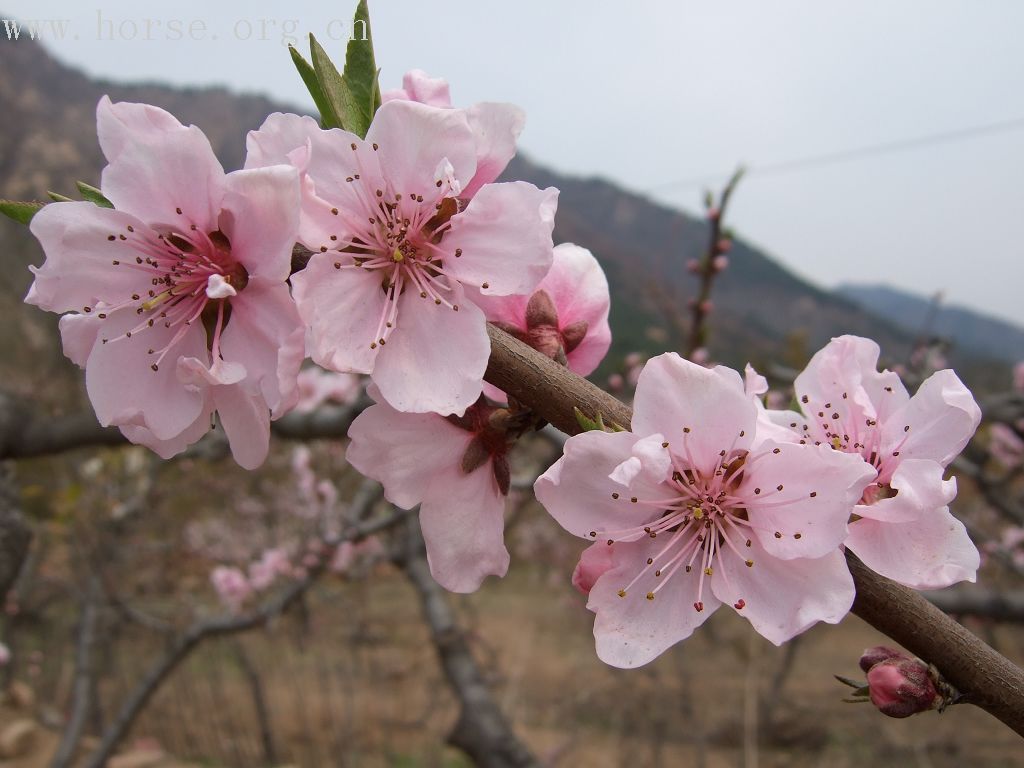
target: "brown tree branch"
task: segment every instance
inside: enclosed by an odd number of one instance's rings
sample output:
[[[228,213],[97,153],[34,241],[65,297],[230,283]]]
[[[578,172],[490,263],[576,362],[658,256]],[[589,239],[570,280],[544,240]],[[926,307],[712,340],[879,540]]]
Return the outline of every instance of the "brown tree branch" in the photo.
[[[230,614],[197,621],[170,642],[164,655],[155,661],[134,688],[103,735],[100,744],[83,765],[87,768],[102,768],[128,733],[131,727],[146,705],[176,668],[202,643],[211,638],[235,634],[262,626],[298,602],[326,570],[326,562],[308,569],[305,577],[294,582],[281,592],[255,609],[240,615]],[[357,541],[391,527],[406,517],[408,513],[396,509],[388,515],[351,525],[338,536],[324,543],[331,547],[349,541]],[[374,481],[366,481],[352,503],[353,511],[361,519],[369,514],[381,495],[381,488]]]
[[[445,590],[438,585],[430,573],[418,520],[410,518],[399,550],[394,558],[414,587],[420,599],[425,619],[430,628],[432,640],[447,679],[460,704],[459,717],[447,741],[463,751],[481,768],[539,768],[540,764],[518,738],[495,700],[469,647],[464,633],[459,626]]]
[[[930,603],[920,594],[874,573],[848,552],[847,557],[857,590],[853,613],[936,667],[970,702],[992,714],[1018,733],[1024,736],[1024,672],[973,634]],[[496,328],[491,327],[492,354],[486,375],[487,380],[535,410],[556,427],[569,434],[581,432],[572,408],[578,407],[592,418],[599,410],[606,420],[628,428],[632,411],[612,396]]]

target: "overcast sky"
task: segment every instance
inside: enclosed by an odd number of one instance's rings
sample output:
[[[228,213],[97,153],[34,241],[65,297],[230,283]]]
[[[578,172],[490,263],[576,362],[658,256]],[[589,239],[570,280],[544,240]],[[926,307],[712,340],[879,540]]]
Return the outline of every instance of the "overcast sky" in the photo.
[[[519,0],[515,2],[370,0],[378,63],[385,88],[397,86],[404,71],[415,66],[450,80],[456,104],[503,100],[520,104],[529,116],[520,147],[534,158],[561,171],[602,176],[690,211],[698,210],[702,186],[693,179],[719,179],[742,161],[753,170],[736,195],[730,218],[734,228],[800,274],[826,287],[846,281],[887,283],[923,294],[944,290],[948,302],[963,303],[1024,324],[1022,236],[1024,165],[1024,3],[1012,0],[812,2],[606,2],[599,0]],[[153,2],[0,0],[3,15],[31,19],[71,19],[67,39],[49,44],[57,57],[94,75],[124,80],[154,79],[179,84],[221,84],[300,105],[311,103],[290,63],[282,40],[312,32],[341,58],[347,27],[354,2]],[[771,172],[767,168],[796,160],[992,125],[997,128],[948,141],[926,142],[897,151],[864,153],[842,162],[819,162]],[[997,127],[1017,119],[1016,130]]]

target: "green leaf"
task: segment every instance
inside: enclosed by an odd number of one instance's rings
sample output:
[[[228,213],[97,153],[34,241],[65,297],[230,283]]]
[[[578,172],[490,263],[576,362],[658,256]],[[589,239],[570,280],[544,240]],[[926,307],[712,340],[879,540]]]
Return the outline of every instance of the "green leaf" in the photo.
[[[54,202],[74,202],[73,198],[68,197],[52,191],[48,191],[47,194]]]
[[[379,81],[379,69],[376,67],[367,1],[360,0],[353,18],[352,35],[347,47],[343,80],[350,96],[352,112],[344,116],[354,125],[348,129],[364,137],[381,100]]]
[[[325,128],[337,127],[351,130],[344,120],[348,100],[347,87],[336,67],[313,34],[310,34],[310,46],[312,65],[324,99],[324,105],[321,111],[321,122]]]
[[[598,412],[596,416],[596,420],[588,418],[578,407],[574,407],[574,414],[579,425],[583,431],[594,431],[596,430],[605,431],[602,415]]]
[[[325,120],[331,108],[320,85],[316,72],[313,67],[294,46],[289,45],[289,52],[299,74],[311,96],[321,117],[321,126],[326,127],[333,127],[326,124]]]
[[[340,73],[323,48],[311,33],[310,46],[312,66],[323,100],[321,111],[322,122],[325,127],[340,127],[364,138],[376,111],[382,102],[379,84],[379,72],[375,63],[368,10],[366,0],[360,0],[354,16],[352,38],[347,45],[344,72]],[[300,66],[300,76],[304,72]]]
[[[586,416],[578,407],[574,407],[574,414],[579,425],[583,431],[592,431],[597,430],[609,432],[618,432],[627,431],[621,425],[613,423],[605,423],[600,412],[596,413],[596,419],[592,419]]]
[[[30,201],[22,201],[0,200],[0,212],[13,220],[25,225],[29,224],[34,215],[46,204],[46,203]]]
[[[101,207],[108,208],[114,208],[113,204],[106,198],[98,188],[81,181],[77,181],[76,185],[84,200],[91,202]]]

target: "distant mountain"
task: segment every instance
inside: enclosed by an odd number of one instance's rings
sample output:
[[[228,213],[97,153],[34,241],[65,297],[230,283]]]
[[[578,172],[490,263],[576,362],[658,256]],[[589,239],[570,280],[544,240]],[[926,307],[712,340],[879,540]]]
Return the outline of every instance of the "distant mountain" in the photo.
[[[220,88],[184,89],[152,84],[127,85],[93,80],[53,59],[40,44],[24,40],[6,45],[0,58],[0,196],[15,199],[45,199],[46,190],[72,193],[76,178],[96,184],[103,162],[95,134],[95,105],[103,93],[116,100],[142,101],[165,107],[185,123],[194,123],[205,131],[226,169],[239,168],[244,158],[246,132],[259,126],[268,113],[290,108],[258,96],[232,93]],[[560,188],[555,241],[572,241],[590,248],[604,265],[612,288],[613,348],[601,375],[619,366],[625,353],[635,350],[653,353],[681,347],[682,328],[672,318],[685,318],[696,284],[684,265],[703,251],[708,233],[705,222],[626,191],[605,180],[558,175],[522,157],[515,158],[505,175]],[[748,360],[761,367],[771,360],[799,366],[834,334],[855,333],[878,339],[890,364],[907,358],[913,334],[843,298],[802,281],[762,251],[739,238],[729,255],[731,265],[720,277],[714,292],[710,350],[713,358],[738,367]],[[55,318],[21,303],[31,277],[27,267],[42,262],[41,250],[24,227],[0,220],[0,313],[7,331],[0,336],[0,372],[6,388],[16,387],[36,397],[67,402],[67,391],[80,388],[80,378],[60,355]],[[1006,365],[993,366],[966,348],[954,360],[966,379],[976,384],[1004,379]]]
[[[854,302],[875,315],[891,322],[914,336],[939,337],[953,344],[955,349],[968,350],[977,355],[990,357],[1012,363],[1024,360],[1024,328],[961,306],[943,304],[932,299],[882,285],[857,285],[838,286],[836,293]]]

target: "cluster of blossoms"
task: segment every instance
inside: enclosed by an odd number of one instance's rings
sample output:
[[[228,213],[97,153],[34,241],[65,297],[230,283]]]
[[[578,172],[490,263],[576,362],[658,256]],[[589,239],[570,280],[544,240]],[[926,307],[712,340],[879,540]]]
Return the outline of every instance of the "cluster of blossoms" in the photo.
[[[399,91],[387,92],[364,137],[293,114],[274,114],[248,136],[245,169],[225,174],[204,135],[152,105],[99,102],[98,137],[107,162],[100,188],[112,207],[79,201],[48,205],[30,225],[47,255],[25,300],[62,315],[60,326],[66,356],[85,368],[87,390],[100,421],[167,458],[181,452],[219,420],[240,466],[257,468],[267,457],[271,421],[294,409],[359,399],[366,375],[372,404],[352,423],[347,461],[381,483],[391,503],[419,510],[431,571],[448,590],[473,591],[487,575],[505,575],[510,558],[503,539],[505,501],[511,486],[510,447],[539,422],[528,408],[483,382],[490,349],[487,321],[583,376],[593,372],[610,347],[608,283],[595,258],[583,248],[551,241],[558,190],[496,180],[513,155],[524,115],[511,105],[485,103],[453,108],[445,82],[412,71]],[[590,542],[572,578],[595,612],[598,655],[625,668],[644,664],[690,633],[723,603],[733,607],[776,644],[820,621],[838,622],[851,607],[855,588],[841,550],[845,545],[873,569],[913,587],[932,588],[975,577],[979,555],[947,506],[957,490],[943,472],[977,428],[981,413],[952,371],[938,371],[911,398],[895,373],[877,371],[878,347],[864,339],[841,337],[819,352],[795,382],[802,413],[765,408],[765,379],[668,355],[628,361],[626,378],[637,386],[632,432],[586,432],[567,441],[564,456],[536,481],[536,496],[563,527]],[[210,577],[223,602],[234,611],[281,575],[296,576],[330,554],[301,546],[298,552],[270,549],[246,567],[220,566]],[[334,505],[334,488],[315,481],[301,455],[296,466],[309,505]],[[728,239],[713,248],[710,272],[726,268]],[[332,553],[340,570],[355,554],[351,547]],[[320,367],[300,370],[307,355]]]
[[[706,368],[671,353],[649,361],[638,378],[631,432],[587,432],[567,440],[563,457],[535,482],[537,498],[566,530],[592,542],[582,557],[572,580],[597,615],[594,629],[599,657],[613,665],[630,668],[646,663],[688,635],[722,604],[730,605],[768,639],[779,644],[820,621],[836,623],[851,609],[855,588],[840,547],[848,547],[872,569],[914,588],[936,588],[975,578],[980,555],[947,506],[956,492],[955,480],[943,480],[945,467],[967,442],[980,422],[980,411],[965,386],[948,370],[933,374],[911,398],[895,373],[877,371],[878,346],[864,338],[838,337],[816,355],[794,382],[803,413],[767,410],[760,400],[768,383],[748,366],[745,378],[725,367]]]

